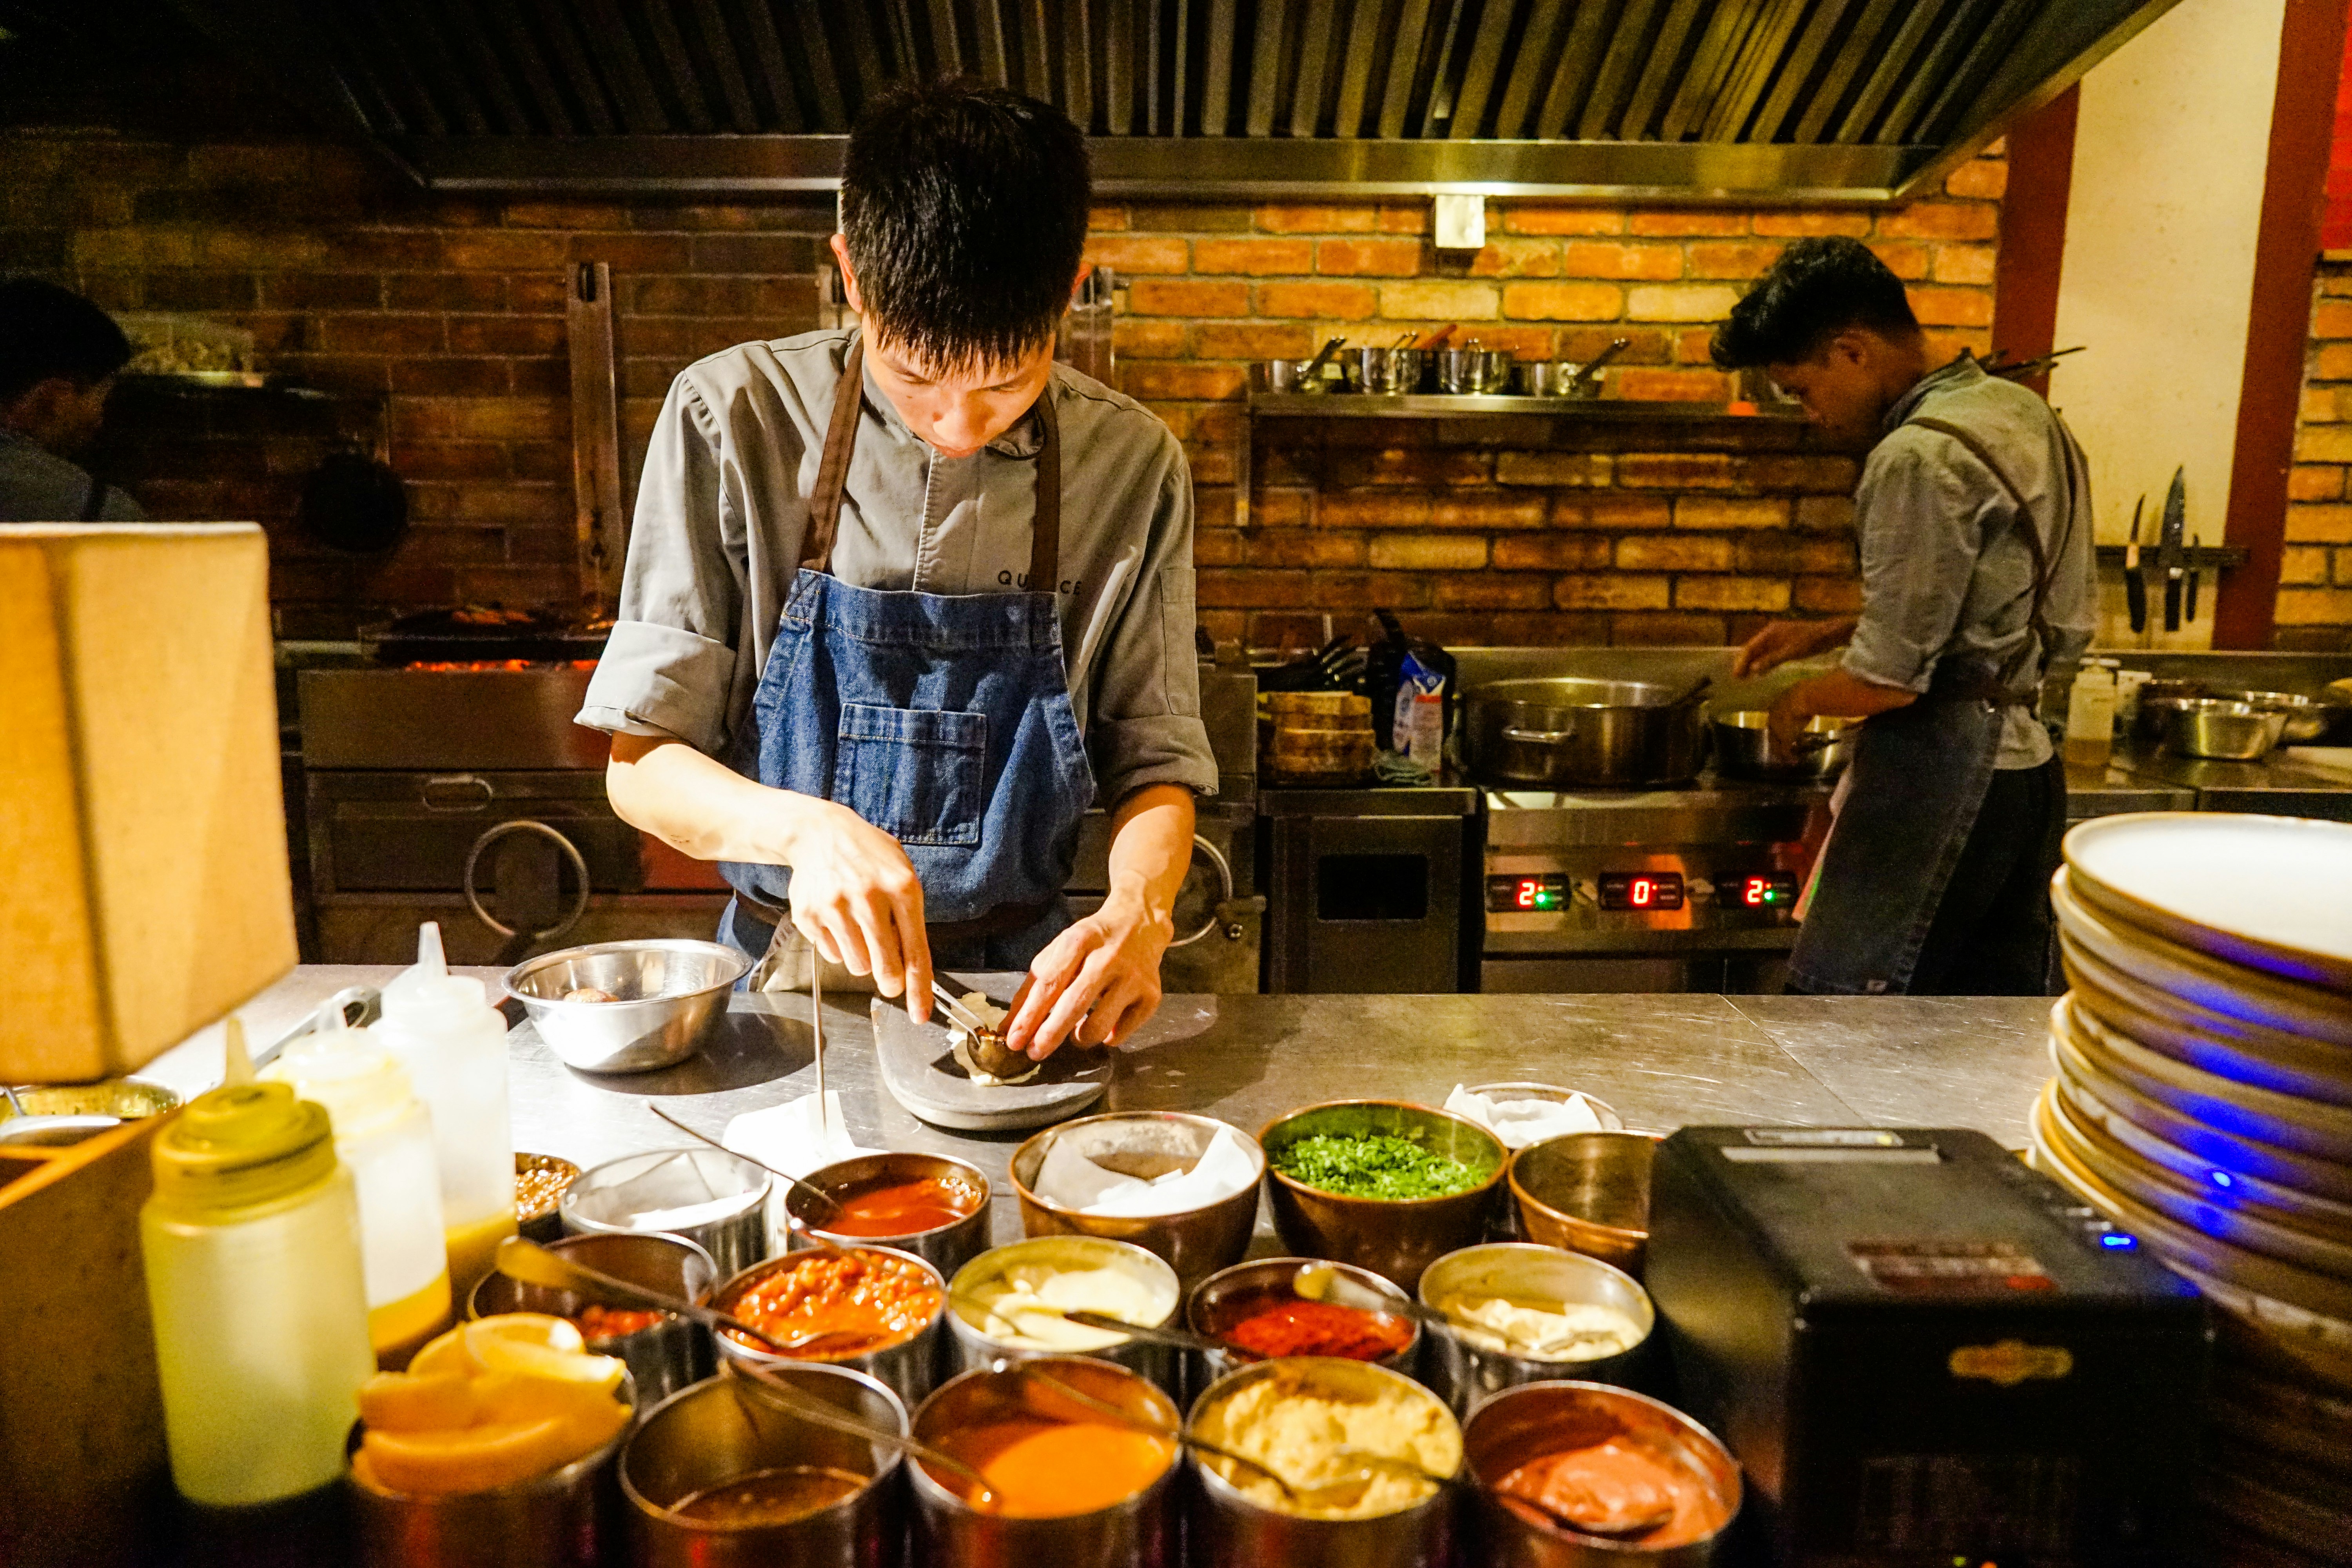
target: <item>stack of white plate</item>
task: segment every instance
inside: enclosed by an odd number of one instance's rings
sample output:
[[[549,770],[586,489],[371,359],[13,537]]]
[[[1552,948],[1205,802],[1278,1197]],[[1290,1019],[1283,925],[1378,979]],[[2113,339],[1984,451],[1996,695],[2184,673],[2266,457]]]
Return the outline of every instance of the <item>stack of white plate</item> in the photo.
[[[2200,1286],[2231,1319],[2217,1367],[2204,1481],[2217,1562],[2352,1564],[2352,826],[2246,815],[2180,813],[2100,818],[2072,830],[2052,892],[2070,992],[2053,1009],[2050,1041],[2058,1073],[2035,1108],[2034,1161]]]

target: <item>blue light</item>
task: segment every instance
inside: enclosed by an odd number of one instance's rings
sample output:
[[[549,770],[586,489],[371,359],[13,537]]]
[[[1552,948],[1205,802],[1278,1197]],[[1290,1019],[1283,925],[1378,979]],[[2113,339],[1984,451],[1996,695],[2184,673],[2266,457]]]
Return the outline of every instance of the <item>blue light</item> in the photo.
[[[2100,1245],[2105,1247],[2116,1250],[2127,1250],[2136,1248],[2138,1244],[2137,1237],[2124,1233],[2111,1232],[2101,1235],[2098,1238]]]
[[[2216,1169],[2210,1173],[2210,1181],[2219,1187],[2228,1188],[2234,1185],[2234,1178],[2227,1172]]]

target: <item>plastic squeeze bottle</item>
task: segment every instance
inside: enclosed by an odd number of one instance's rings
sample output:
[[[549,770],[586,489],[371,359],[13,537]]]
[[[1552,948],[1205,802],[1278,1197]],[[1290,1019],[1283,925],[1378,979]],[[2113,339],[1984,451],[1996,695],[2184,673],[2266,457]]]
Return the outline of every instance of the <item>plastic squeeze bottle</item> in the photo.
[[[141,1213],[142,1245],[155,1335],[170,1463],[177,1489],[194,1503],[223,1508],[278,1501],[331,1484],[341,1477],[358,1389],[373,1372],[355,1184],[337,1157],[327,1111],[280,1082],[217,1089],[197,1097],[152,1142],[154,1189]]]
[[[336,1152],[352,1175],[357,1189],[371,1338],[377,1355],[386,1365],[399,1365],[451,1321],[451,1300],[437,1161],[430,1118],[398,1058],[362,1030],[341,1026],[300,1037],[261,1074],[263,1080],[288,1082],[300,1098],[324,1107],[331,1120]]]
[[[382,1018],[369,1033],[399,1058],[429,1113],[436,1153],[449,1284],[454,1302],[466,1302],[478,1281],[490,1270],[497,1244],[517,1230],[512,1135],[509,1120],[505,1017],[488,1002],[480,981],[447,973],[437,923],[426,922],[420,927],[419,961],[383,988]]]
[[[2102,661],[2085,659],[2070,688],[2063,752],[2066,765],[2091,768],[2104,767],[2111,756],[2116,700],[2116,685],[2114,671]]]

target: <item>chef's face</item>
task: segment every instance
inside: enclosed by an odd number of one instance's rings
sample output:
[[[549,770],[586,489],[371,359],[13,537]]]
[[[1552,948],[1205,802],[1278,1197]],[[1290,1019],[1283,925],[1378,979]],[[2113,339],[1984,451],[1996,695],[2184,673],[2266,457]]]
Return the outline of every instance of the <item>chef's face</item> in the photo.
[[[110,375],[84,387],[65,377],[53,377],[36,384],[11,405],[0,409],[0,426],[17,430],[43,448],[59,457],[75,457],[94,445],[102,427],[107,403],[115,383]]]
[[[1861,328],[1835,333],[1806,360],[1766,365],[1767,374],[1785,394],[1797,399],[1832,445],[1848,448],[1865,448],[1875,440],[1881,420],[1901,389],[1888,393],[1890,344],[1878,334]]]

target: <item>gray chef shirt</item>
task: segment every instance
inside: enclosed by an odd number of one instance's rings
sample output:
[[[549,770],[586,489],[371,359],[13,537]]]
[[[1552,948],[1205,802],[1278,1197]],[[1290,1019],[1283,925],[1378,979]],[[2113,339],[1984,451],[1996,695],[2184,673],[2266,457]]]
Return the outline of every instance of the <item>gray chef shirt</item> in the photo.
[[[1985,374],[1974,358],[1965,356],[1919,380],[1888,412],[1881,438],[1864,461],[1855,498],[1864,605],[1843,666],[1864,679],[1923,694],[1944,658],[1965,654],[2000,671],[2025,652],[2012,684],[2023,689],[2039,678],[2029,613],[2035,570],[2010,489],[1956,437],[1906,422],[1929,416],[1966,429],[1986,447],[2025,499],[2053,566],[2044,612],[2053,645],[2041,652],[2051,665],[2077,660],[2089,645],[2095,624],[2092,512],[2087,472],[2074,458],[2049,405],[2029,389]],[[2000,771],[2039,766],[2053,754],[2048,734],[2030,706],[2007,708],[1994,766]]]
[[[119,489],[97,486],[91,476],[71,461],[55,455],[16,431],[0,429],[0,522],[145,521],[145,514],[131,498]]]
[[[674,382],[656,426],[642,474],[617,620],[575,721],[607,731],[674,737],[723,761],[732,755],[794,580],[829,418],[853,331],[833,331],[738,346],[689,365]],[[1213,793],[1218,773],[1199,712],[1191,478],[1180,444],[1141,405],[1057,363],[1049,380],[1061,446],[1060,622],[1071,698],[1104,805],[1154,783]],[[1034,412],[972,457],[945,458],[908,428],[868,374],[830,572],[852,587],[959,595],[1018,591],[1029,563],[1040,434]]]

